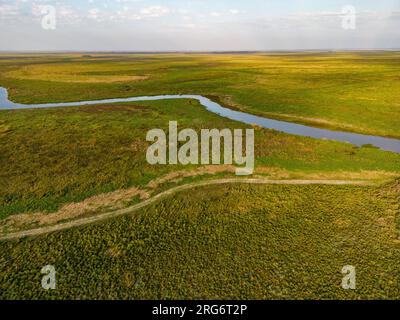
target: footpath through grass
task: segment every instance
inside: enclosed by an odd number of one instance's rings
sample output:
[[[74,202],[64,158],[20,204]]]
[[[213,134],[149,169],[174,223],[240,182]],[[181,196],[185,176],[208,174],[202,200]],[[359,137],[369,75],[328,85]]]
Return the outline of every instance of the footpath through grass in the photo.
[[[400,250],[396,225],[399,215],[398,199],[400,191],[398,182],[381,187],[327,186],[262,186],[246,185],[205,187],[170,198],[134,214],[98,224],[69,230],[36,238],[0,243],[0,298],[5,299],[387,299],[400,299],[399,266]],[[41,286],[41,268],[49,264],[54,265],[57,272],[57,290],[44,291]],[[357,290],[343,290],[341,286],[343,275],[341,271],[346,264],[357,268]]]
[[[146,149],[151,144],[146,142],[146,135],[149,129],[161,128],[167,131],[169,121],[178,120],[179,129],[192,128],[198,131],[202,129],[245,128],[242,124],[222,118],[205,110],[197,101],[172,100],[121,104],[116,105],[9,111],[0,111],[0,220],[15,213],[56,211],[62,204],[80,201],[94,195],[134,186],[143,187],[153,180],[175,171],[184,170],[193,170],[193,166],[185,167],[180,165],[152,166],[146,162]],[[359,148],[346,144],[287,135],[267,130],[256,128],[255,150],[256,154],[256,174],[262,174],[277,179],[285,178],[348,179],[383,179],[392,177],[400,174],[400,155],[371,148]]]

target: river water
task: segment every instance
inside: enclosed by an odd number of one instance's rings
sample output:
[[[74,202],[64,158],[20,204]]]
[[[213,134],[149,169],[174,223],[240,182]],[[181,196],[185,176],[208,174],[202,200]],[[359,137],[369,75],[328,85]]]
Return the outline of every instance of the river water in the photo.
[[[35,108],[42,108],[63,107],[102,104],[108,104],[124,102],[147,101],[174,99],[194,99],[199,101],[206,109],[223,117],[249,124],[254,124],[264,128],[272,129],[290,134],[315,138],[320,139],[324,139],[350,143],[357,146],[361,146],[369,144],[384,150],[400,153],[400,140],[396,139],[370,135],[366,135],[354,133],[317,128],[285,121],[275,120],[242,112],[236,111],[223,107],[217,103],[205,97],[198,95],[171,95],[149,96],[96,100],[61,103],[31,104],[29,105],[14,103],[8,99],[8,91],[4,88],[0,87],[0,110],[28,109]]]

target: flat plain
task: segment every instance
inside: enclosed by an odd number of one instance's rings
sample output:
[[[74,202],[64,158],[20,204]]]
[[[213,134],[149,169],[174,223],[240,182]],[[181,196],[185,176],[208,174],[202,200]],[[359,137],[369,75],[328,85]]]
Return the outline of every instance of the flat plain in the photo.
[[[400,298],[397,262],[400,254],[398,241],[400,154],[385,152],[369,146],[357,147],[344,143],[301,137],[255,127],[256,178],[283,180],[331,180],[364,181],[368,184],[356,186],[300,185],[259,186],[255,185],[211,186],[180,193],[127,216],[42,236],[0,243],[1,298],[232,298],[325,299]],[[400,52],[347,52],[341,53],[176,54],[74,54],[0,55],[0,86],[8,88],[11,101],[26,103],[61,102],[165,94],[202,94],[228,107],[267,117],[333,129],[400,138],[399,72]],[[154,128],[167,128],[169,121],[177,120],[181,128],[245,128],[249,126],[223,118],[207,111],[195,100],[168,100],[63,108],[0,111],[0,234],[61,223],[131,206],[172,187],[196,181],[232,177],[234,170],[231,166],[150,166],[146,160],[146,132]],[[40,288],[40,268],[47,264],[55,264],[59,275],[59,290],[49,293]],[[360,287],[355,291],[345,291],[340,287],[343,265],[356,265],[359,271]]]

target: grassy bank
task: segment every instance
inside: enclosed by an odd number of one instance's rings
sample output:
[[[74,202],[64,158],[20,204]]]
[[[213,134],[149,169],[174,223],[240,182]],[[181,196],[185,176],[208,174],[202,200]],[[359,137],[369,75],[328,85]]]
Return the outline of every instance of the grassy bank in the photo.
[[[156,55],[42,55],[0,56],[0,84],[10,89],[11,98],[19,102],[29,103],[38,102],[67,101],[134,96],[150,94],[167,94],[188,93],[217,96],[228,106],[269,117],[310,124],[319,126],[384,136],[400,137],[400,107],[399,103],[400,81],[398,76],[400,69],[400,54],[396,52],[348,52],[346,53],[297,53],[277,54],[197,55],[180,54]]]
[[[0,218],[4,219],[8,216],[16,213],[57,210],[62,204],[81,201],[93,195],[136,186],[142,188],[152,181],[172,172],[183,170],[193,170],[194,166],[185,167],[180,165],[154,166],[149,165],[146,160],[146,150],[150,144],[145,141],[148,130],[161,127],[167,131],[169,121],[178,120],[179,129],[192,128],[199,132],[201,128],[245,128],[242,124],[222,118],[207,111],[195,101],[176,100],[118,104],[116,105],[9,111],[0,111],[0,182]],[[266,175],[276,179],[284,178],[383,179],[400,174],[400,155],[371,148],[359,148],[346,144],[287,135],[282,133],[256,128],[255,150],[256,154],[256,174]]]

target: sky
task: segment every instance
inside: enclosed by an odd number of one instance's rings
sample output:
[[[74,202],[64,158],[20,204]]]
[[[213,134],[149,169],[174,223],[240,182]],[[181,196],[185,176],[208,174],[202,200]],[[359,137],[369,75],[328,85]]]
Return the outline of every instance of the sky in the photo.
[[[0,0],[0,51],[244,51],[343,49],[381,49],[400,48],[400,0],[190,0]]]

